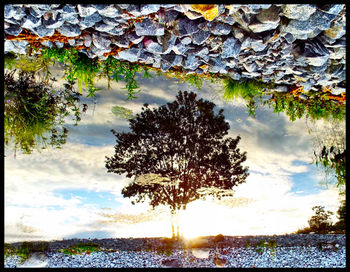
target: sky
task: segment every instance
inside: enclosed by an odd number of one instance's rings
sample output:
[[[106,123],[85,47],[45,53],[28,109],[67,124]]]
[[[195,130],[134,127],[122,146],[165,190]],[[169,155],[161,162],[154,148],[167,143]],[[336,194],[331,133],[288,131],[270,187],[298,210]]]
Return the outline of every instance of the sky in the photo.
[[[143,104],[148,103],[152,108],[174,101],[179,90],[196,92],[198,98],[204,98],[215,103],[218,109],[224,109],[224,116],[230,127],[228,136],[242,136],[238,148],[248,153],[245,165],[249,167],[249,175],[245,183],[235,187],[235,196],[221,200],[210,199],[189,203],[185,211],[180,214],[180,227],[184,236],[189,238],[201,235],[267,235],[291,233],[308,225],[307,220],[313,215],[312,206],[320,205],[333,212],[335,221],[340,198],[338,190],[333,186],[320,185],[324,177],[324,173],[312,163],[312,142],[304,118],[293,122],[283,113],[275,114],[267,107],[259,106],[255,118],[249,116],[242,100],[227,102],[222,99],[221,86],[205,81],[201,90],[187,84],[154,75],[151,79],[138,78],[141,91],[135,100],[126,100],[126,93],[121,82],[113,82],[111,88],[107,91],[107,82],[101,78],[95,84],[102,89],[97,95],[95,103],[90,99],[82,99],[90,105],[78,126],[73,126],[73,120],[67,119],[66,125],[69,130],[67,142],[61,149],[48,149],[28,155],[17,153],[16,158],[10,148],[5,148],[4,174],[5,202],[4,210],[5,242],[40,240],[56,240],[74,238],[158,237],[171,236],[170,213],[168,207],[161,206],[153,210],[147,203],[131,204],[131,199],[122,197],[121,189],[132,181],[124,176],[106,172],[105,157],[113,155],[116,138],[110,130],[129,131],[129,121],[117,117],[112,112],[113,106],[120,106],[132,110],[133,114],[140,113]],[[57,68],[53,73],[57,73],[55,85],[58,89],[62,86],[61,73]]]

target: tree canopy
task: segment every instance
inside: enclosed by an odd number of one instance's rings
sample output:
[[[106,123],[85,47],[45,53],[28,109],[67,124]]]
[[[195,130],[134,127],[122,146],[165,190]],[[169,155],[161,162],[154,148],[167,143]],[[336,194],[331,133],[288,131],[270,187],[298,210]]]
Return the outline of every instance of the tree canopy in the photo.
[[[181,92],[180,90],[174,102],[152,109],[145,103],[141,113],[136,115],[135,119],[130,119],[130,131],[121,133],[111,130],[116,137],[115,154],[111,158],[106,157],[106,167],[110,173],[126,174],[126,177],[135,179],[121,191],[124,197],[135,197],[136,202],[144,202],[148,197],[150,205],[154,208],[159,205],[169,206],[171,213],[186,208],[186,204],[209,195],[219,198],[233,195],[233,187],[246,181],[248,174],[248,168],[241,165],[246,159],[246,152],[241,153],[238,147],[240,136],[235,138],[225,137],[228,133],[229,125],[225,120],[222,109],[215,113],[214,108],[214,103],[201,99],[197,100],[195,93]]]

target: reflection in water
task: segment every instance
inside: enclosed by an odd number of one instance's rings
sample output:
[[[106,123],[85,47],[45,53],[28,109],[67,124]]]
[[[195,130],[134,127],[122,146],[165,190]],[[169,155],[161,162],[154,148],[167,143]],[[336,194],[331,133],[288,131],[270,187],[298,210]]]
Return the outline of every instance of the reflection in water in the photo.
[[[4,128],[5,132],[5,144],[9,145],[13,142],[15,153],[18,148],[25,154],[30,154],[34,148],[46,148],[48,145],[59,149],[66,141],[68,129],[63,126],[65,117],[69,114],[69,110],[73,110],[76,121],[76,125],[81,119],[81,111],[79,103],[80,99],[80,95],[72,90],[73,83],[66,83],[63,90],[58,91],[52,89],[50,85],[44,81],[38,82],[33,72],[19,71],[17,79],[15,74],[16,70],[5,72],[4,80],[5,84],[4,96],[5,104]],[[88,106],[84,103],[82,111],[85,112]]]

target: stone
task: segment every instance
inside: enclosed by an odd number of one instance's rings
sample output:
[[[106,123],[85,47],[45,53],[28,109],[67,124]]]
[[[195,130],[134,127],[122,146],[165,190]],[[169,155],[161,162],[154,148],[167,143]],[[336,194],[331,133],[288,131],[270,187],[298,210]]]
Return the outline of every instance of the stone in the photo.
[[[97,56],[98,58],[99,56],[99,58],[104,56],[104,54],[110,52],[110,48],[97,48],[93,43],[90,48],[90,52],[94,54],[94,57],[91,58],[93,58]]]
[[[190,35],[191,34],[197,33],[199,30],[198,26],[196,22],[191,20],[186,17],[178,19],[177,29],[178,30],[174,32],[174,35],[181,37]]]
[[[65,14],[69,14],[74,15],[72,14],[77,14],[78,12],[75,5],[69,4],[65,4],[63,8],[62,9],[62,13]]]
[[[255,52],[259,52],[264,50],[267,46],[267,44],[265,44],[264,45],[263,40],[253,39],[251,39],[250,46]]]
[[[221,16],[216,19],[218,21],[223,23],[228,24],[232,26],[235,22],[234,18],[228,15],[225,15],[225,14]]]
[[[166,30],[164,35],[159,37],[158,35],[157,39],[158,41],[162,46],[162,53],[165,54],[169,54],[175,44],[177,38],[168,31]]]
[[[75,44],[75,39],[69,39],[68,42],[70,46],[74,46]]]
[[[136,34],[139,36],[160,36],[164,35],[164,27],[162,26],[158,23],[153,21],[148,18],[144,18],[142,22],[136,23],[135,24]]]
[[[88,34],[84,36],[84,44],[86,47],[90,47],[92,42],[92,37]]]
[[[199,57],[205,61],[208,62],[209,60],[209,51],[207,47],[198,47],[196,48],[187,50],[188,54],[194,54],[194,55]]]
[[[85,17],[90,16],[96,12],[97,12],[96,8],[90,5],[86,5],[78,4],[77,7],[79,14],[80,17]]]
[[[222,46],[222,38],[219,36],[217,36],[213,38],[211,36],[207,41],[208,45],[210,46],[210,50],[213,51],[215,51]]]
[[[239,53],[241,49],[241,44],[237,39],[233,38],[228,38],[223,42],[222,49],[222,58],[225,58],[236,57]]]
[[[113,29],[115,27],[112,25],[106,24],[102,22],[97,22],[94,26],[94,28],[98,31],[103,32],[107,32]]]
[[[330,54],[326,47],[319,41],[316,39],[312,39],[314,40],[309,40],[305,42],[303,47],[304,47],[303,51],[302,56],[304,56],[309,65],[316,66],[321,66],[325,64],[328,60]]]
[[[47,27],[48,28],[57,28],[63,25],[63,24],[65,20],[58,14],[58,17],[57,15],[55,19],[54,19],[50,17],[46,20],[45,19],[41,20],[43,21],[43,25]]]
[[[172,48],[173,52],[179,55],[182,55],[186,53],[189,48],[187,48],[189,47],[184,45],[180,42],[177,42]]]
[[[287,43],[291,44],[297,39],[290,33],[286,33],[286,35],[284,35],[284,37],[287,42]]]
[[[14,15],[13,13],[12,18],[19,21],[20,20],[27,15],[25,11],[24,10],[24,9],[18,7],[14,7]],[[37,16],[35,17],[39,17],[41,16]]]
[[[280,14],[280,8],[274,5],[272,5],[267,9],[263,9],[257,14],[256,19],[260,22],[270,24],[268,23],[274,24],[279,23],[280,19],[279,12]]]
[[[185,37],[180,40],[180,41],[183,45],[187,45],[191,43],[192,42],[192,38],[188,36],[185,36]]]
[[[192,36],[193,40],[193,43],[199,45],[203,44],[209,37],[210,36],[210,32],[209,31],[199,30],[198,32],[193,34]]]
[[[150,53],[143,50],[141,50],[139,57],[139,61],[143,61],[142,62],[150,64],[153,63],[153,55]]]
[[[257,33],[258,33],[270,30],[276,29],[279,25],[278,23],[262,23],[256,20],[257,21],[252,22],[248,27],[252,32]]]
[[[145,50],[146,50],[151,53],[157,54],[161,54],[162,52],[162,45],[161,45],[152,39],[147,37],[145,37],[143,41],[144,47],[145,45]]]
[[[24,18],[23,18],[21,26],[24,28],[31,30],[34,28],[40,26],[42,22],[41,23],[41,18],[35,17],[29,14],[29,15]]]
[[[12,52],[15,48],[15,46],[11,40],[5,40],[4,45],[4,51],[5,53],[10,52]]]
[[[169,69],[174,66],[178,66],[181,65],[183,58],[184,57],[174,54],[169,54],[167,55],[162,55],[161,58],[161,68],[163,72],[167,71]]]
[[[330,59],[345,59],[346,49],[345,47],[341,47],[337,48],[331,48],[329,49],[330,55]]]
[[[10,24],[12,25],[8,25],[10,26],[4,30],[6,34],[15,36],[19,35],[22,31],[22,27],[19,27],[21,26]]]
[[[194,70],[200,65],[200,61],[198,57],[193,54],[188,54],[183,67],[186,69]]]
[[[129,47],[129,43],[130,43],[128,39],[123,34],[122,36],[116,37],[114,40],[114,42],[118,47],[127,48]]]
[[[12,42],[14,46],[14,48],[12,50],[13,53],[22,54],[27,54],[26,50],[29,43],[30,42],[24,41],[12,41]]]
[[[283,86],[277,86],[271,91],[280,92],[288,92],[288,86],[281,85]]]
[[[256,71],[257,67],[256,63],[252,63],[248,64],[249,63],[243,63],[243,65],[247,72],[251,73]]]
[[[139,44],[144,38],[144,36],[138,36],[135,32],[131,32],[127,35],[127,39],[134,44]]]
[[[53,43],[50,41],[44,40],[46,41],[43,41],[40,43],[46,47],[52,48],[53,47]]]
[[[297,20],[291,20],[287,26],[280,26],[281,32],[285,32],[293,34],[294,37],[300,36],[300,35],[304,34],[304,35],[312,32],[316,27],[310,20],[303,21]],[[307,39],[307,34],[306,37]]]
[[[315,29],[316,27],[321,30],[326,30],[330,28],[332,20],[337,16],[335,15],[328,14],[319,10],[318,10],[310,17],[309,21]]]
[[[232,31],[232,27],[229,25],[222,23],[217,22],[213,22],[213,24],[212,22],[210,27],[209,25],[210,32],[214,34],[215,35],[227,35]]]
[[[232,13],[232,16],[233,18],[239,25],[243,30],[250,32],[248,26],[250,23],[251,18],[248,14],[243,12],[242,10],[238,10],[238,11]]]
[[[41,17],[45,14],[47,10],[46,9],[42,9],[38,7],[40,5],[31,5],[29,8],[29,12],[32,16],[37,17]],[[24,14],[26,13],[23,10]]]
[[[6,4],[4,7],[4,18],[12,18],[14,15],[16,11],[15,10],[11,4]]]
[[[93,33],[92,36],[92,41],[96,48],[101,49],[108,49],[110,48],[111,40],[106,37],[104,37],[101,35],[100,35]]]
[[[208,65],[209,65],[209,72],[216,73],[222,73],[224,74],[228,72],[226,69],[226,66],[223,61],[221,57],[216,57],[214,58],[210,58]]]
[[[163,266],[168,267],[182,267],[182,262],[179,260],[175,258],[171,258],[173,259],[163,259],[161,263]]]
[[[81,31],[78,25],[68,24],[70,23],[65,23],[60,27],[56,30],[64,36],[68,37],[72,37],[79,36],[81,33]]]
[[[55,45],[59,48],[63,48],[64,47],[64,43],[63,42],[55,41]]]
[[[119,7],[123,9],[127,12],[134,16],[134,17],[138,17],[142,16],[142,14],[140,10],[140,5],[130,4],[118,4]]]
[[[346,31],[345,27],[345,23],[333,22],[330,28],[324,31],[324,35],[332,39],[338,39],[345,35]]]
[[[288,18],[291,19],[295,19],[300,21],[304,21],[308,20],[311,15],[316,11],[316,5],[312,4],[286,4],[283,8],[283,15]]]
[[[190,250],[192,251],[191,253],[197,258],[203,259],[207,259],[209,256],[210,249],[202,249],[198,248],[194,248]]]
[[[166,10],[164,13],[164,18],[158,22],[165,24],[166,23],[171,23],[175,21],[179,14],[179,12],[175,10]]]
[[[81,29],[85,29],[91,27],[93,27],[96,23],[101,21],[103,19],[97,11],[92,14],[81,18],[80,23],[80,27]]]
[[[113,29],[106,31],[105,32],[109,34],[118,36],[126,34],[125,33],[125,28],[118,27],[114,27]]]
[[[66,22],[70,24],[78,24],[80,21],[77,14],[73,14],[67,13],[68,14],[62,13],[61,12],[62,19]]]
[[[119,16],[122,12],[121,10],[117,8],[112,4],[106,5],[108,4],[95,4],[97,5],[93,5],[97,10],[100,15],[106,17],[111,18],[115,18]]]
[[[327,5],[323,5],[319,7],[321,10],[330,14],[337,15],[342,11],[345,5],[343,4],[325,4]]]
[[[132,62],[136,62],[138,59],[139,53],[140,55],[140,50],[137,48],[133,47],[126,50],[120,51],[118,54],[119,58],[125,60]]]
[[[42,25],[39,26],[33,29],[33,32],[40,37],[52,36],[55,32],[55,29],[53,28],[47,28],[46,26]]]
[[[149,14],[158,12],[158,11],[160,8],[160,4],[141,4],[141,14],[144,16],[149,15]]]

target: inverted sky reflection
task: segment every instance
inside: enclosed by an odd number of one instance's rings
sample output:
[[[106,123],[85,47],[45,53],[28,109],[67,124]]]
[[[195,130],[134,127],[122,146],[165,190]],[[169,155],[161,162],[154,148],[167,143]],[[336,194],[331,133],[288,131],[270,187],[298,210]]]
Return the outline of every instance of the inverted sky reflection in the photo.
[[[258,106],[255,118],[249,117],[242,101],[233,102],[224,102],[221,98],[219,85],[204,83],[200,91],[190,85],[154,75],[153,79],[139,79],[141,90],[137,99],[128,101],[120,83],[112,83],[112,88],[108,91],[106,80],[98,80],[96,85],[104,90],[97,93],[96,101],[84,98],[82,103],[88,103],[89,107],[78,126],[74,126],[73,120],[67,120],[68,135],[67,142],[61,150],[50,149],[28,155],[17,154],[15,159],[10,149],[5,148],[5,242],[29,240],[49,240],[67,238],[98,238],[170,236],[170,217],[167,207],[159,207],[153,212],[147,204],[131,205],[130,199],[124,199],[121,195],[121,190],[130,180],[112,173],[107,173],[105,166],[105,156],[111,156],[114,152],[115,137],[109,130],[128,131],[128,121],[119,118],[112,113],[112,108],[117,105],[132,110],[134,114],[139,113],[143,104],[148,103],[153,108],[174,100],[178,90],[195,91],[200,98],[209,99],[217,105],[217,109],[223,108],[226,119],[230,125],[229,135],[235,137],[239,134],[242,138],[239,145],[240,149],[247,152],[247,160],[245,164],[249,166],[250,172],[247,182],[236,187],[236,195],[233,199],[199,201],[189,204],[186,212],[181,215],[183,233],[188,236],[222,234],[226,235],[265,234],[281,234],[291,232],[307,225],[308,218],[313,214],[312,207],[316,205],[322,205],[335,213],[339,205],[338,190],[330,186],[320,188],[319,184],[323,177],[322,173],[312,164],[312,144],[304,119],[291,122],[283,113],[275,114],[267,107]],[[54,83],[59,88],[64,83],[60,80]],[[58,69],[56,78],[60,78]]]

